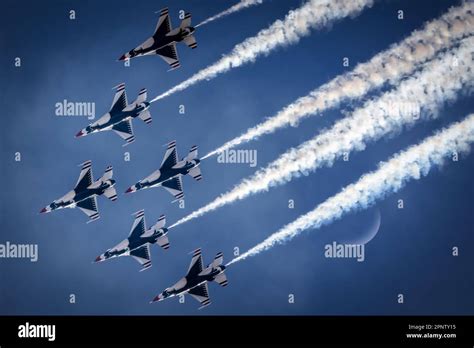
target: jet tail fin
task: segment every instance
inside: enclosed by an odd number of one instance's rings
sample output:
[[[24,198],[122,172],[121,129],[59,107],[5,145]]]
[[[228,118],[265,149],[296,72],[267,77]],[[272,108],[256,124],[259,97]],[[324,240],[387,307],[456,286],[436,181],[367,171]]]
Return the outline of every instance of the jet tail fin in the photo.
[[[150,112],[147,110],[143,111],[137,116],[147,124],[153,123],[152,122],[152,118]]]
[[[191,13],[187,12],[184,17],[182,21],[181,20],[180,28],[184,28],[192,26],[191,25]]]
[[[193,177],[196,181],[200,181],[202,179],[202,175],[201,172],[200,167],[194,167],[189,170],[189,175]]]
[[[223,273],[219,273],[214,279],[215,283],[216,282],[223,287],[224,287],[228,285],[228,281],[226,275]]]
[[[146,88],[142,88],[139,92],[139,93],[136,100],[135,101],[136,104],[138,105],[142,103],[147,100],[147,90]]]
[[[198,48],[197,47],[197,42],[195,37],[193,36],[195,35],[189,35],[191,36],[186,36],[183,40],[186,45],[192,49]]]
[[[224,253],[221,252],[217,253],[211,265],[214,269],[215,268],[219,266],[222,265],[223,261],[223,254]]]
[[[159,218],[158,220],[152,228],[156,230],[163,228],[166,224],[166,220],[165,215],[162,214]]]
[[[161,247],[166,250],[168,249],[170,244],[167,236],[165,234],[157,239],[157,244]]]
[[[104,196],[113,201],[116,201],[117,199],[117,193],[114,187],[108,187],[104,192]]]
[[[196,159],[198,155],[198,147],[195,145],[193,145],[190,150],[188,154],[185,159],[188,161],[190,161]]]
[[[105,171],[103,175],[100,180],[103,181],[109,180],[112,179],[113,175],[113,168],[112,166],[108,166]]]

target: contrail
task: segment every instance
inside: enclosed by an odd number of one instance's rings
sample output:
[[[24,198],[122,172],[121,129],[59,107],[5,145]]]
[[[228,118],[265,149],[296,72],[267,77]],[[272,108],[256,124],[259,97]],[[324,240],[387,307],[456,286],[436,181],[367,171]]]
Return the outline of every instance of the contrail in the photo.
[[[319,114],[330,108],[336,107],[346,100],[360,98],[367,94],[371,90],[381,87],[385,84],[395,85],[404,77],[414,72],[421,64],[434,57],[437,52],[452,45],[458,40],[473,34],[474,30],[474,3],[470,2],[458,7],[454,7],[438,19],[427,22],[421,30],[416,30],[404,40],[379,53],[367,62],[358,65],[353,71],[339,76],[289,105],[272,117],[249,129],[243,134],[231,140],[203,157],[207,158],[239,145],[256,139],[263,135],[271,133],[281,128],[296,124],[303,119],[312,115]]]
[[[268,190],[271,187],[283,184],[293,179],[323,166],[330,166],[339,157],[352,151],[363,151],[367,144],[383,137],[389,136],[401,131],[404,127],[412,125],[421,119],[426,119],[437,116],[437,112],[444,102],[453,100],[457,97],[456,93],[460,91],[470,93],[474,84],[474,78],[472,50],[474,43],[474,36],[462,40],[458,48],[447,51],[426,64],[423,69],[400,83],[397,89],[384,93],[380,98],[366,102],[364,106],[354,111],[352,115],[338,121],[333,127],[283,154],[265,168],[259,170],[251,177],[242,181],[231,190],[221,195],[208,204],[179,220],[175,225],[184,223],[223,206],[245,198],[252,194]]]
[[[388,162],[382,162],[377,170],[364,175],[356,182],[345,187],[342,191],[328,199],[313,210],[309,212],[283,227],[259,244],[229,262],[228,265],[241,261],[249,257],[254,256],[277,245],[286,243],[306,229],[317,229],[342,217],[342,215],[352,211],[367,208],[377,201],[392,193],[399,191],[406,183],[413,179],[417,180],[427,175],[432,168],[443,164],[445,158],[455,152],[466,152],[470,150],[470,146],[474,139],[474,114],[470,114],[467,118],[460,122],[454,124],[435,135],[427,138],[420,144],[413,146],[391,158]]]
[[[262,0],[241,0],[240,2],[221,12],[207,19],[195,26],[196,28],[200,26],[204,25],[208,23],[224,17],[231,14],[252,6],[259,5],[264,1]]]
[[[301,37],[309,35],[312,28],[319,28],[327,26],[336,21],[349,16],[354,16],[360,13],[364,8],[372,5],[374,0],[310,0],[299,8],[288,13],[284,20],[277,20],[267,28],[260,31],[256,36],[248,38],[244,41],[234,47],[232,51],[213,64],[200,71],[188,79],[172,88],[166,92],[154,98],[151,102],[155,102],[172,94],[185,89],[201,81],[211,79],[215,77],[219,74],[240,66],[246,63],[255,61],[257,57],[267,54],[278,47],[297,43]]]

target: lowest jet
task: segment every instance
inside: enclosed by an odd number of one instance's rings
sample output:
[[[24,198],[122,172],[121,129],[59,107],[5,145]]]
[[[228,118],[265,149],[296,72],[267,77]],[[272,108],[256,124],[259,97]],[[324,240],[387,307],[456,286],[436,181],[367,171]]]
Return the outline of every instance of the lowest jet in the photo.
[[[171,297],[178,296],[182,294],[189,294],[202,304],[199,310],[207,306],[211,303],[208,292],[208,282],[213,281],[224,287],[228,285],[227,277],[224,272],[226,268],[223,264],[223,254],[220,252],[216,255],[212,263],[203,269],[203,264],[201,252],[201,249],[198,249],[193,252],[193,256],[187,274],[171,287],[167,288],[153,299],[151,303],[164,300]]]

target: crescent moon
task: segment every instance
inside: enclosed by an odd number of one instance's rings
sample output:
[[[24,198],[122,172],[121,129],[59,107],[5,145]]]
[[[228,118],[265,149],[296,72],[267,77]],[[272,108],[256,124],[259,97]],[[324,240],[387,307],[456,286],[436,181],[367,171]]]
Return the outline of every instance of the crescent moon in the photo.
[[[377,207],[377,209],[375,212],[375,217],[372,224],[367,232],[359,237],[359,238],[352,242],[352,244],[360,244],[360,245],[369,243],[377,234],[379,230],[381,223],[381,216],[380,211]]]

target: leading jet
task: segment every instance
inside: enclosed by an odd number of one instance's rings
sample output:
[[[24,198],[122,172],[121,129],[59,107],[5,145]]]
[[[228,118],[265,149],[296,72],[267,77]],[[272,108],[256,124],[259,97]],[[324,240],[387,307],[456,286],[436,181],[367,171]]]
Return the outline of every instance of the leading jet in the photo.
[[[90,219],[88,223],[99,219],[99,215],[97,203],[97,196],[103,195],[113,201],[117,200],[117,194],[114,186],[116,181],[112,179],[113,174],[113,170],[112,166],[108,166],[103,176],[94,182],[93,177],[91,161],[87,161],[82,164],[82,166],[79,178],[73,190],[72,190],[62,197],[54,201],[39,212],[42,213],[48,213],[52,211],[64,208],[75,208],[77,207],[83,211]]]
[[[76,138],[82,137],[92,133],[111,130],[115,131],[126,142],[123,146],[132,143],[135,139],[132,126],[132,120],[137,117],[144,121],[146,124],[150,124],[152,121],[151,115],[149,111],[150,103],[146,101],[147,97],[147,90],[143,88],[140,91],[136,100],[130,104],[128,104],[127,96],[124,82],[115,87],[116,91],[110,110],[95,122],[80,131],[76,134]]]
[[[167,150],[161,164],[160,168],[144,179],[127,189],[125,193],[129,193],[148,188],[162,186],[176,198],[173,202],[179,201],[184,197],[182,179],[183,176],[188,174],[198,181],[202,179],[200,167],[200,160],[197,158],[198,154],[198,150],[197,146],[193,146],[190,150],[189,154],[183,158],[178,162],[178,157],[175,140],[167,144]]]
[[[160,11],[160,15],[154,34],[139,46],[124,54],[118,59],[122,61],[140,56],[151,55],[159,55],[164,61],[170,65],[171,70],[178,68],[180,64],[176,48],[176,42],[183,42],[188,46],[193,49],[197,48],[197,43],[194,36],[195,28],[191,26],[191,13],[186,13],[178,28],[172,29],[168,8],[165,8]]]
[[[134,213],[135,217],[129,236],[121,242],[96,258],[94,262],[101,262],[113,258],[123,256],[131,256],[137,260],[142,266],[141,272],[152,266],[150,256],[150,245],[156,243],[164,249],[167,250],[169,247],[169,241],[167,235],[168,229],[164,227],[166,223],[165,216],[161,215],[157,222],[149,229],[147,229],[144,213],[144,209]]]
[[[213,281],[224,287],[228,285],[227,277],[224,272],[226,268],[223,264],[223,254],[220,252],[216,255],[212,263],[203,269],[203,264],[202,260],[201,249],[197,249],[193,253],[192,259],[187,274],[171,287],[167,288],[160,294],[155,297],[150,303],[161,301],[165,299],[183,294],[189,294],[202,304],[199,310],[207,306],[211,303],[209,299],[208,290],[208,282]]]

